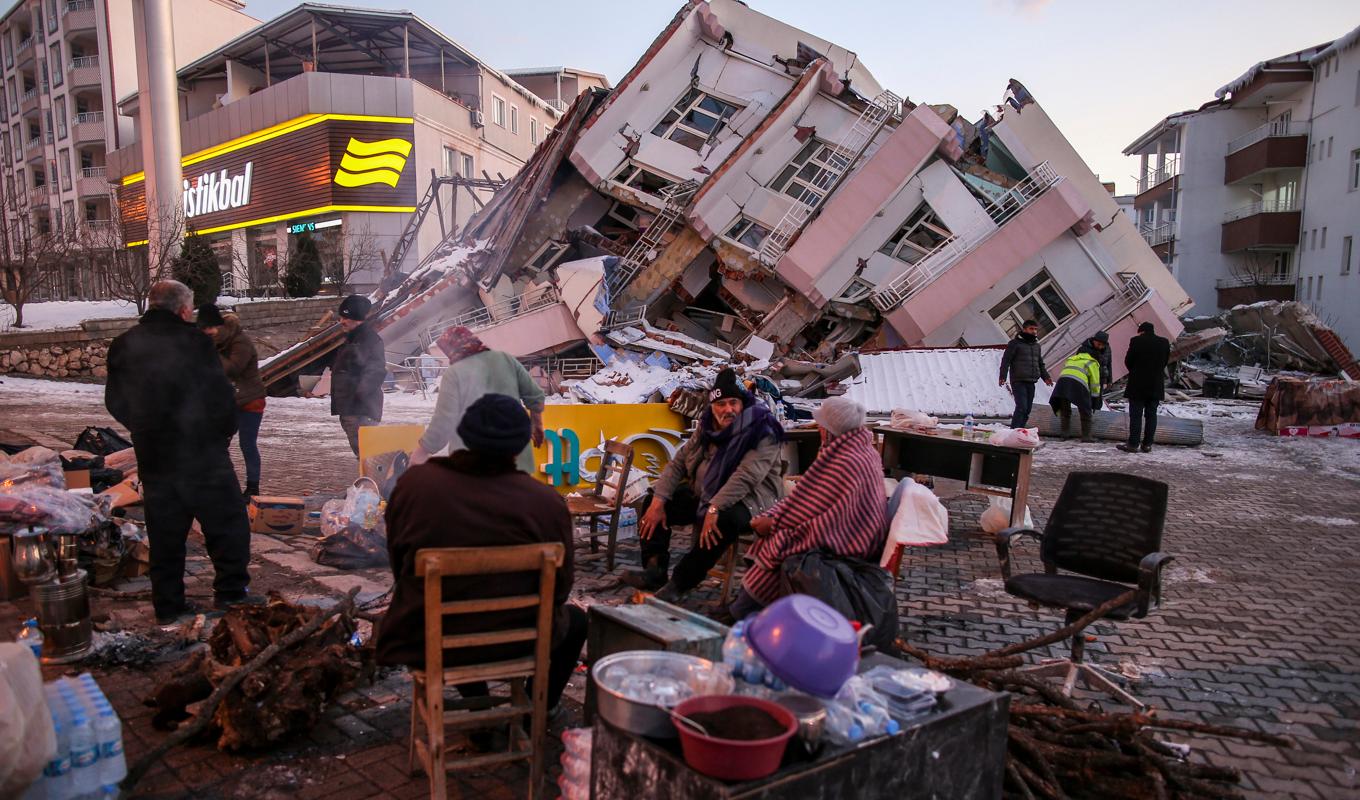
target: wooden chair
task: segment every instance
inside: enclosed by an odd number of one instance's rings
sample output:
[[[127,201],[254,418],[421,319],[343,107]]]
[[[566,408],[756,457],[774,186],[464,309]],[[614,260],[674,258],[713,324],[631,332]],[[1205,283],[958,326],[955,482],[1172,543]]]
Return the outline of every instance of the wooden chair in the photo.
[[[624,493],[634,456],[633,446],[612,440],[606,440],[593,491],[583,496],[567,498],[568,508],[574,520],[579,517],[588,519],[590,549],[593,554],[598,551],[598,540],[602,537],[607,537],[606,556],[606,566],[611,572],[614,568],[618,525],[623,504]],[[601,519],[606,523],[606,527],[596,528]]]
[[[733,591],[732,587],[733,581],[745,570],[739,571],[738,566],[742,552],[749,548],[753,542],[754,537],[749,535],[741,536],[730,545],[714,567],[709,570],[708,576],[718,579],[721,585],[720,594],[720,605],[725,608],[731,601]]]
[[[447,797],[446,772],[451,769],[471,769],[522,759],[530,760],[530,800],[539,797],[544,773],[543,743],[547,726],[548,663],[552,632],[555,573],[564,560],[564,547],[560,542],[488,548],[424,548],[416,554],[416,574],[424,578],[425,670],[411,670],[413,689],[408,773],[414,774],[417,760],[429,777],[431,796],[442,800]],[[465,600],[446,600],[443,595],[443,578],[531,572],[539,573],[538,593]],[[445,728],[477,728],[514,720],[509,751],[480,755],[446,763]],[[443,634],[446,617],[537,607],[536,626],[456,635]],[[444,651],[513,643],[534,642],[534,654],[520,658],[444,668]],[[445,702],[445,687],[487,680],[509,680],[510,698],[474,697]],[[526,740],[520,719],[531,716],[531,731]],[[526,696],[526,679],[533,678],[532,700]],[[417,738],[418,723],[424,725],[426,738]]]

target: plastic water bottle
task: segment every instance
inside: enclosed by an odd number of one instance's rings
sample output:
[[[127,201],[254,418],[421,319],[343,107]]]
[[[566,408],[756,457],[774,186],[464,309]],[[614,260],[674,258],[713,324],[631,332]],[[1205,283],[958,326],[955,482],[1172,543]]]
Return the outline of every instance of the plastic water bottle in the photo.
[[[825,705],[827,712],[826,731],[836,742],[853,744],[861,741],[865,737],[864,729],[854,713],[841,702],[830,702]]]
[[[35,657],[41,658],[41,652],[43,644],[43,636],[37,622],[36,618],[30,618],[24,622],[16,641],[31,648]]]
[[[736,677],[740,677],[744,669],[743,656],[747,648],[744,638],[745,624],[744,620],[736,623],[730,630],[724,642],[722,649],[722,659]]]
[[[969,412],[966,416],[963,423],[963,438],[969,441],[974,440],[976,424],[973,416]]]
[[[54,800],[62,800],[72,795],[72,767],[67,730],[56,713],[53,713],[53,722],[56,739],[56,753],[43,770],[43,781],[46,785],[46,796]]]
[[[74,713],[69,734],[69,744],[73,795],[79,796],[94,792],[102,786],[104,782],[100,780],[97,764],[99,752],[92,723],[81,708]]]
[[[95,737],[98,748],[98,778],[102,785],[118,784],[126,777],[127,771],[120,720],[107,700],[102,700],[96,704],[97,715],[94,724]]]

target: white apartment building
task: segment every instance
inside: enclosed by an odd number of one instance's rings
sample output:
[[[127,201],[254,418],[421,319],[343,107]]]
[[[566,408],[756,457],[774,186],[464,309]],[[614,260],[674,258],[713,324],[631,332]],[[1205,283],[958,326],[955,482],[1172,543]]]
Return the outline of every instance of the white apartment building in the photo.
[[[1141,233],[1204,313],[1262,300],[1299,300],[1310,305],[1348,341],[1360,341],[1355,241],[1360,233],[1360,28],[1336,40],[1259,63],[1215,93],[1217,97],[1199,108],[1167,116],[1126,148],[1125,154],[1139,157],[1139,184],[1135,202]]]
[[[3,85],[0,94],[0,214],[8,237],[30,232],[77,232],[108,224],[111,217],[110,189],[106,177],[106,153],[131,142],[132,120],[116,112],[115,97],[137,90],[138,81],[131,0],[21,0],[0,19],[0,57],[3,61]],[[237,0],[176,0],[174,39],[178,58],[187,63],[228,38],[259,24]],[[42,297],[60,299],[100,296],[101,288],[87,263],[71,258],[42,287]]]

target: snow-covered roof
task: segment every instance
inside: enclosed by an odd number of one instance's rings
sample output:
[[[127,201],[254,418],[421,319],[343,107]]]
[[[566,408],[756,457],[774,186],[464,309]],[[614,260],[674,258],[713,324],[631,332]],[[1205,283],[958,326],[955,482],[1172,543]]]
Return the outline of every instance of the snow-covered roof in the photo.
[[[1316,66],[1331,57],[1360,44],[1360,26],[1357,27],[1336,40],[1312,57],[1309,62],[1311,66]]]
[[[1308,66],[1312,63],[1311,59],[1334,43],[1329,42],[1284,55],[1268,60],[1257,63],[1237,78],[1215,91],[1215,97],[1222,99],[1243,89],[1253,81],[1263,72],[1269,69],[1286,67],[1292,64],[1299,66]]]
[[[942,348],[938,349],[916,349],[860,354],[861,375],[849,382],[846,395],[862,405],[869,413],[888,414],[895,409],[918,410],[934,416],[961,417],[970,414],[976,417],[1009,418],[1014,410],[1014,399],[1006,387],[999,386],[997,379],[1004,348]],[[1050,391],[1046,386],[1038,385],[1035,402],[1046,402]]]

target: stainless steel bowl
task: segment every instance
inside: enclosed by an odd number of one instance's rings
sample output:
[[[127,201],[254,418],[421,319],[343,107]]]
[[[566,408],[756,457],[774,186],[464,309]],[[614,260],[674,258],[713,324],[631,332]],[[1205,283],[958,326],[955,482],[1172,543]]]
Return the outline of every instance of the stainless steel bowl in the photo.
[[[815,754],[819,749],[827,718],[827,711],[824,703],[815,697],[799,694],[790,694],[777,697],[774,701],[793,713],[798,722],[797,739],[807,754]]]
[[[602,658],[592,666],[591,678],[596,688],[596,707],[601,716],[612,725],[628,732],[649,737],[670,738],[677,736],[670,714],[671,707],[688,697],[730,693],[735,685],[730,672],[721,665],[699,657],[664,651],[623,651]],[[676,696],[669,705],[632,699],[622,691],[622,682],[632,674],[671,679],[686,687],[683,696]]]

